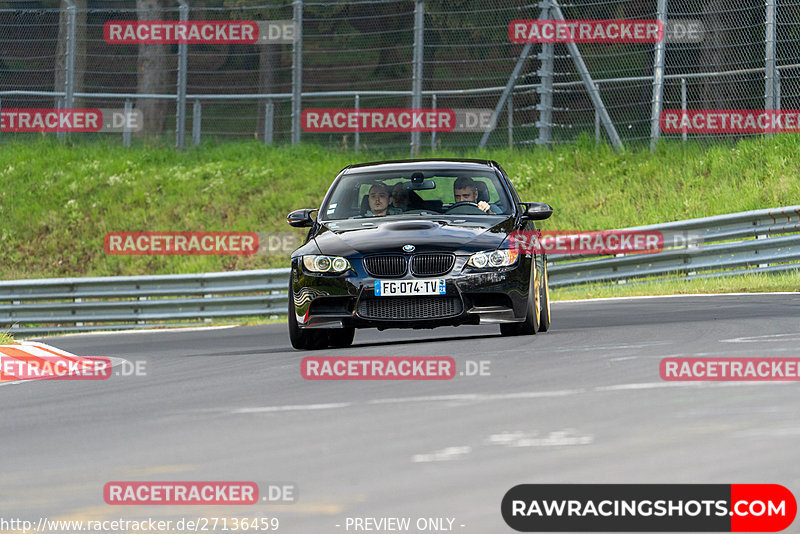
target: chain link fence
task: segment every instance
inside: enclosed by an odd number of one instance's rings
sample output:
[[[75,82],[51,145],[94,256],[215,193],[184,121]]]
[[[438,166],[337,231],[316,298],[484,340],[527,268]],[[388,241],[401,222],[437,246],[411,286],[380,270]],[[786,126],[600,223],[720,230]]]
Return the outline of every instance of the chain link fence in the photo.
[[[141,124],[114,130],[126,145],[136,138],[157,136],[180,147],[206,139],[254,138],[267,143],[313,142],[351,150],[367,148],[425,150],[487,146],[525,146],[575,142],[583,136],[618,146],[668,139],[721,139],[759,133],[664,133],[658,124],[661,110],[729,110],[800,109],[800,0],[547,0],[534,2],[518,0],[274,0],[270,3],[244,0],[9,0],[0,2],[0,110],[55,108],[123,109],[141,111]],[[321,133],[303,131],[302,112],[309,109],[382,109],[493,110],[492,122],[450,131],[340,131]],[[511,21],[536,18],[573,20],[662,21],[666,32],[659,42],[520,43],[510,39]],[[258,42],[225,42],[221,40],[118,43],[109,38],[108,24],[120,21],[272,21],[272,26],[259,25]],[[699,38],[676,35],[672,23],[696,24],[702,30]],[[0,142],[38,134],[16,132],[4,122]]]

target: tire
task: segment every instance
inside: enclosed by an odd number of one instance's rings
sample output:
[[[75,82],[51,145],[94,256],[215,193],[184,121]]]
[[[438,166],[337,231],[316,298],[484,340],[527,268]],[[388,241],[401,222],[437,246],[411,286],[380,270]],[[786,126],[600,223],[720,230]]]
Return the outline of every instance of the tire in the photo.
[[[547,270],[547,266],[546,259],[543,259],[543,272],[541,288],[541,309],[538,332],[546,332],[549,330],[551,322],[550,302],[549,293],[549,276]]]
[[[296,316],[293,293],[290,282],[288,297],[288,324],[290,341],[294,349],[303,350],[316,350],[326,348],[328,344],[328,334],[324,331],[304,330],[298,327]]]
[[[328,341],[330,346],[339,348],[343,348],[351,346],[354,340],[355,328],[346,328],[331,330],[328,331]]]
[[[540,330],[539,325],[539,321],[541,314],[541,295],[539,275],[535,260],[531,269],[531,280],[529,288],[526,316],[524,321],[520,323],[508,323],[499,325],[503,336],[528,335],[534,335]]]

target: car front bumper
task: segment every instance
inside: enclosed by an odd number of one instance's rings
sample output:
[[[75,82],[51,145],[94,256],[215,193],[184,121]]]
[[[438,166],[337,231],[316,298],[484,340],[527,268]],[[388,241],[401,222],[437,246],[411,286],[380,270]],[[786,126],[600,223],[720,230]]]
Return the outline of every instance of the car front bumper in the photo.
[[[361,258],[348,258],[353,269],[342,275],[316,274],[305,272],[297,258],[293,258],[291,284],[298,327],[305,329],[354,327],[359,328],[431,328],[450,325],[511,323],[523,321],[526,315],[532,256],[521,255],[515,265],[493,271],[477,271],[465,267],[468,256],[457,256],[452,270],[446,276],[418,277],[408,273],[400,278],[379,278],[395,280],[420,280],[445,279],[446,295],[425,297],[419,296],[374,296],[374,282],[379,279],[366,274]]]

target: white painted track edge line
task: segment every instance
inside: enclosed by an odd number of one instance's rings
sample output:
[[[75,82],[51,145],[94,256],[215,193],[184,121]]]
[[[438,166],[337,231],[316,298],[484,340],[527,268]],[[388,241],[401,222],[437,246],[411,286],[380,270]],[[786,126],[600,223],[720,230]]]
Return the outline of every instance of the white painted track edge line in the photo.
[[[149,328],[125,330],[114,330],[70,333],[49,335],[45,335],[41,338],[33,336],[29,339],[41,339],[55,337],[82,336],[101,335],[134,334],[144,334],[166,332],[188,332],[226,329],[235,328],[243,325],[217,325],[219,326],[197,327],[188,327],[184,328],[180,327],[170,328]]]
[[[784,295],[791,295],[800,296],[800,292],[765,292],[751,293],[712,293],[682,294],[660,295],[627,296],[625,297],[609,297],[582,299],[560,300],[555,300],[551,301],[551,305],[563,303],[574,303],[597,302],[616,300],[638,300],[668,298],[693,297],[714,297],[747,296],[761,296]]]

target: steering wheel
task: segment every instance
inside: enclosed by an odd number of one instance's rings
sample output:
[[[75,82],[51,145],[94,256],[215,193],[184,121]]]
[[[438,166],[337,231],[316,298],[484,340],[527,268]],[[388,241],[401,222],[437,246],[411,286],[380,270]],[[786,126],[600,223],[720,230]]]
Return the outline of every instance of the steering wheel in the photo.
[[[485,214],[485,212],[478,207],[478,203],[470,201],[462,201],[454,204],[444,212],[448,214],[460,208],[465,208],[469,207],[473,208],[480,214]],[[463,213],[468,214],[472,212],[469,210],[460,210],[454,213]]]

